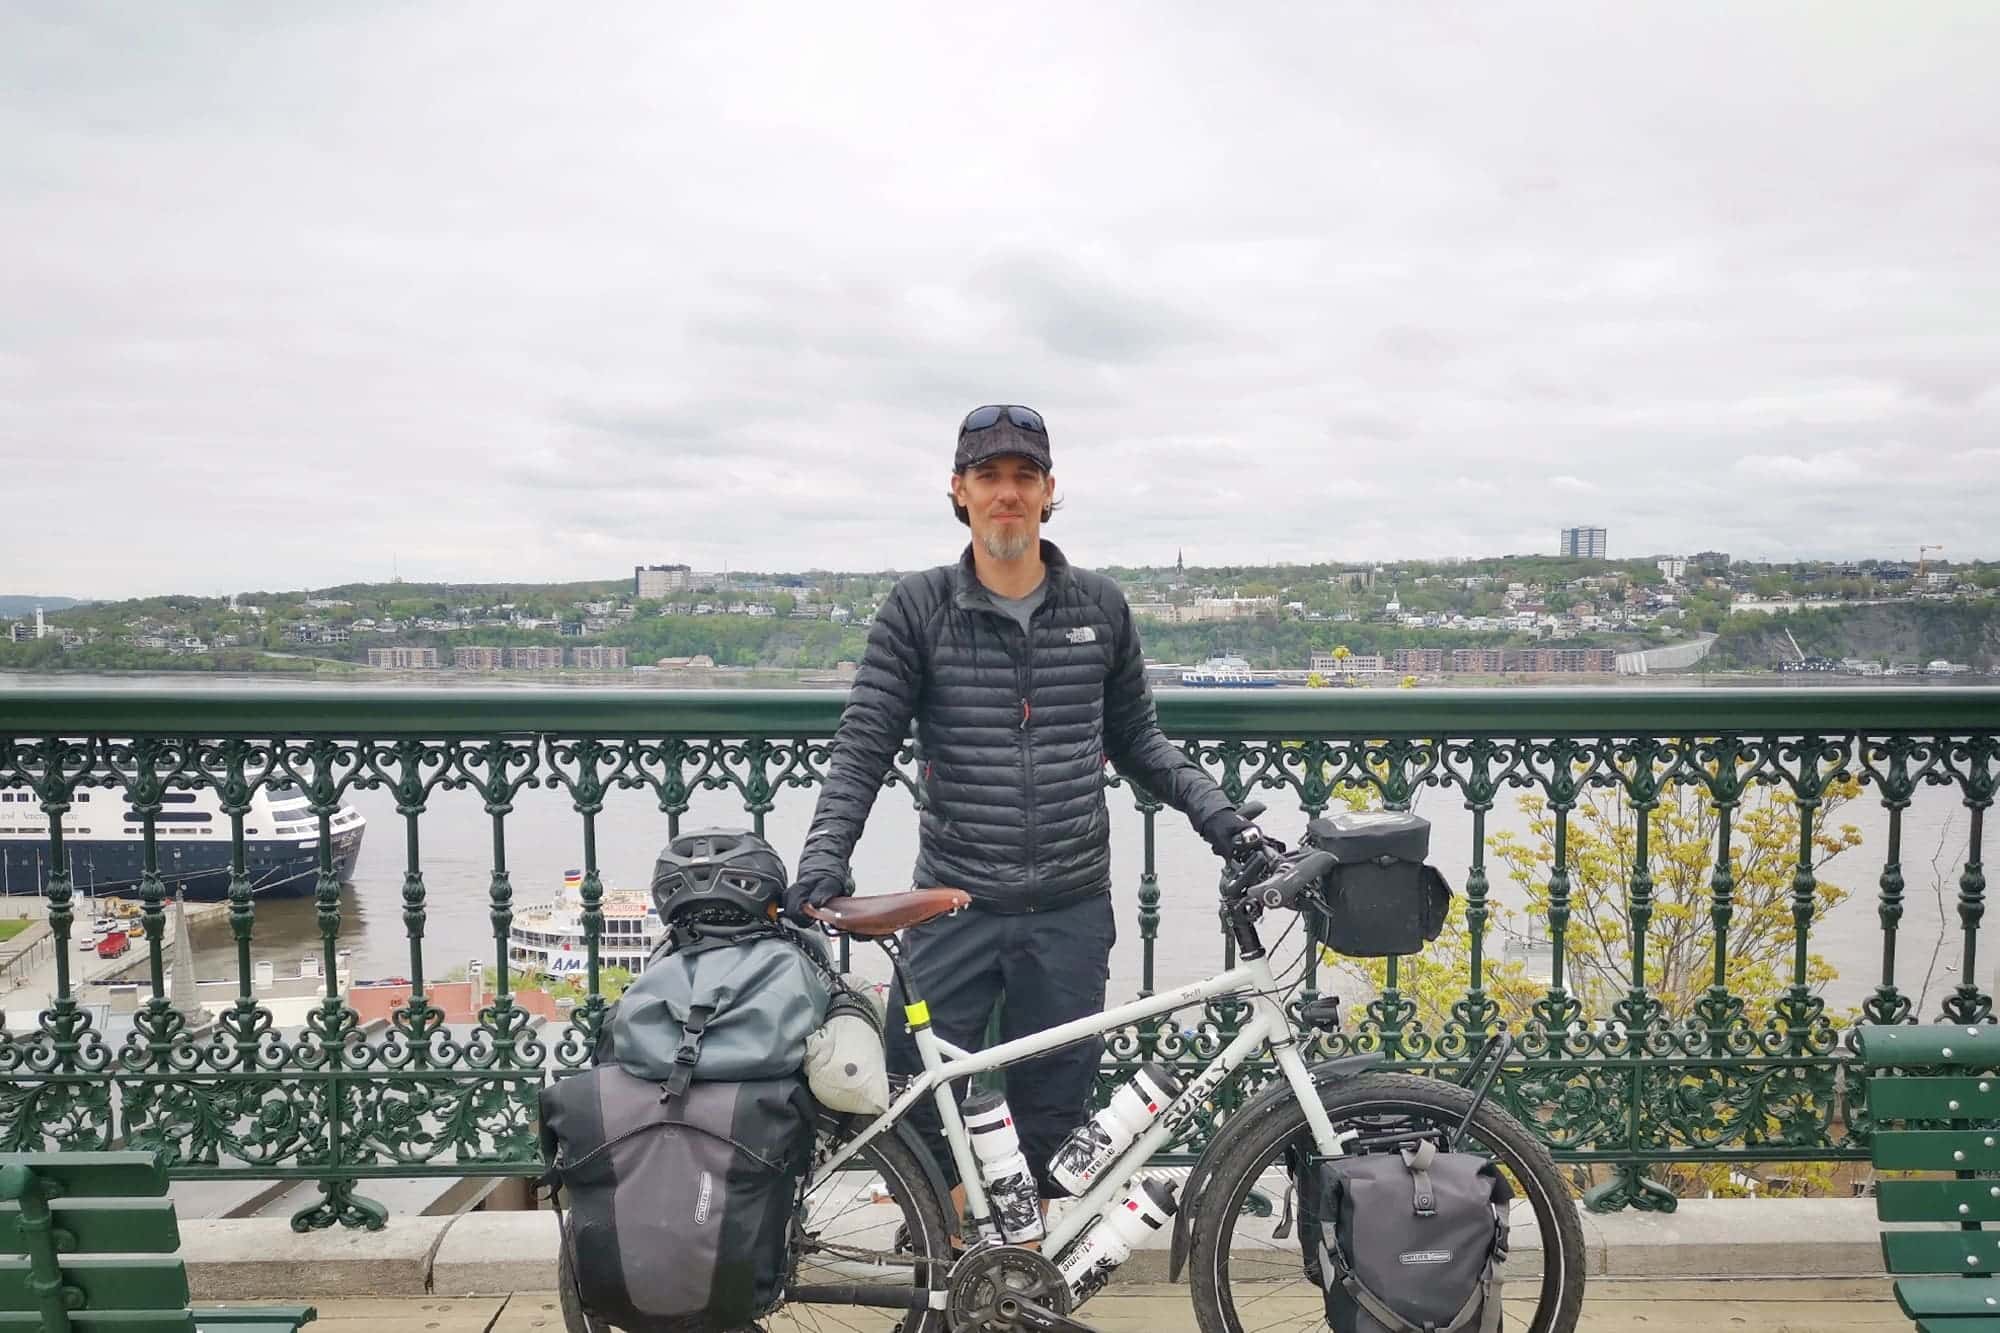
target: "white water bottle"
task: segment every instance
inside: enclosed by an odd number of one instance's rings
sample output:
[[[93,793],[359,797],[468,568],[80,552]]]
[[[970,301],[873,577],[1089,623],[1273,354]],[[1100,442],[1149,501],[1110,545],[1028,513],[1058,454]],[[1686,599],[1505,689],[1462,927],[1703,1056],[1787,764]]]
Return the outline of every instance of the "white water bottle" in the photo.
[[[1078,1306],[1103,1287],[1111,1274],[1152,1233],[1161,1229],[1175,1212],[1177,1206],[1172,1185],[1161,1181],[1147,1180],[1135,1184],[1102,1219],[1087,1230],[1057,1258],[1056,1263],[1072,1293],[1074,1305]]]
[[[1073,1196],[1082,1196],[1104,1168],[1114,1162],[1181,1090],[1180,1083],[1166,1066],[1150,1062],[1114,1094],[1108,1105],[1074,1131],[1050,1159],[1049,1178]]]
[[[1020,1148],[1009,1108],[1001,1092],[988,1090],[972,1094],[963,1104],[962,1113],[989,1202],[1002,1237],[1007,1243],[1020,1244],[1040,1239],[1045,1230],[1036,1183]]]

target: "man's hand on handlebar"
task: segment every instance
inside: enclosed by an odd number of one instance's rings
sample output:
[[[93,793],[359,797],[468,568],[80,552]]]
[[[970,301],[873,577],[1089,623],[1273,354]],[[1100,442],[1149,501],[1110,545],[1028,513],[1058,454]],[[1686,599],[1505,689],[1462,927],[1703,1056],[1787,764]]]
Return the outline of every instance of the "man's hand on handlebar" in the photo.
[[[1240,873],[1240,883],[1253,883],[1272,874],[1281,867],[1286,850],[1284,844],[1265,836],[1256,825],[1251,824],[1241,831],[1232,841],[1228,859],[1232,868]]]
[[[1261,802],[1248,802],[1231,813],[1235,824],[1225,846],[1217,848],[1233,868],[1248,872],[1274,863],[1274,858],[1285,853],[1284,844],[1265,836],[1254,820],[1266,810]]]

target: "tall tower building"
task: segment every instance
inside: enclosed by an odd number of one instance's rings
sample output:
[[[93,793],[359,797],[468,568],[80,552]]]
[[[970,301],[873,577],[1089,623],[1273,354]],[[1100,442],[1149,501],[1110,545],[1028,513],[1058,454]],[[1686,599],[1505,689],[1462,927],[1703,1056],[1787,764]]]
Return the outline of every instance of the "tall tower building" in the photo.
[[[1563,558],[1608,559],[1607,529],[1600,527],[1579,526],[1561,529],[1560,553]]]

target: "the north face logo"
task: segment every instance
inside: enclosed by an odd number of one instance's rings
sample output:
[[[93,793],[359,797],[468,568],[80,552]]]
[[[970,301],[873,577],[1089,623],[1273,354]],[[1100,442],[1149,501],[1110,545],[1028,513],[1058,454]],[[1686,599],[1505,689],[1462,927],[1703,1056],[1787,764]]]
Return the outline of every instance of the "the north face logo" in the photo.
[[[1074,644],[1092,643],[1096,641],[1096,635],[1094,627],[1088,626],[1081,626],[1068,631],[1066,635],[1067,641]]]

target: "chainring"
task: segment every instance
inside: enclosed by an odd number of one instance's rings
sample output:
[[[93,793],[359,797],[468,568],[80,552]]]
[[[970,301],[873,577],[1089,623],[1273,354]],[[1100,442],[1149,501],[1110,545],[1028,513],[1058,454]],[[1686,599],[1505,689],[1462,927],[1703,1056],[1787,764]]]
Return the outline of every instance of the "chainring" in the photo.
[[[999,1301],[1008,1294],[1027,1299],[1065,1316],[1071,1311],[1071,1292],[1057,1267],[1039,1252],[1019,1246],[998,1245],[967,1252],[949,1271],[947,1305],[947,1327],[956,1330],[986,1330],[997,1326],[993,1317]]]

